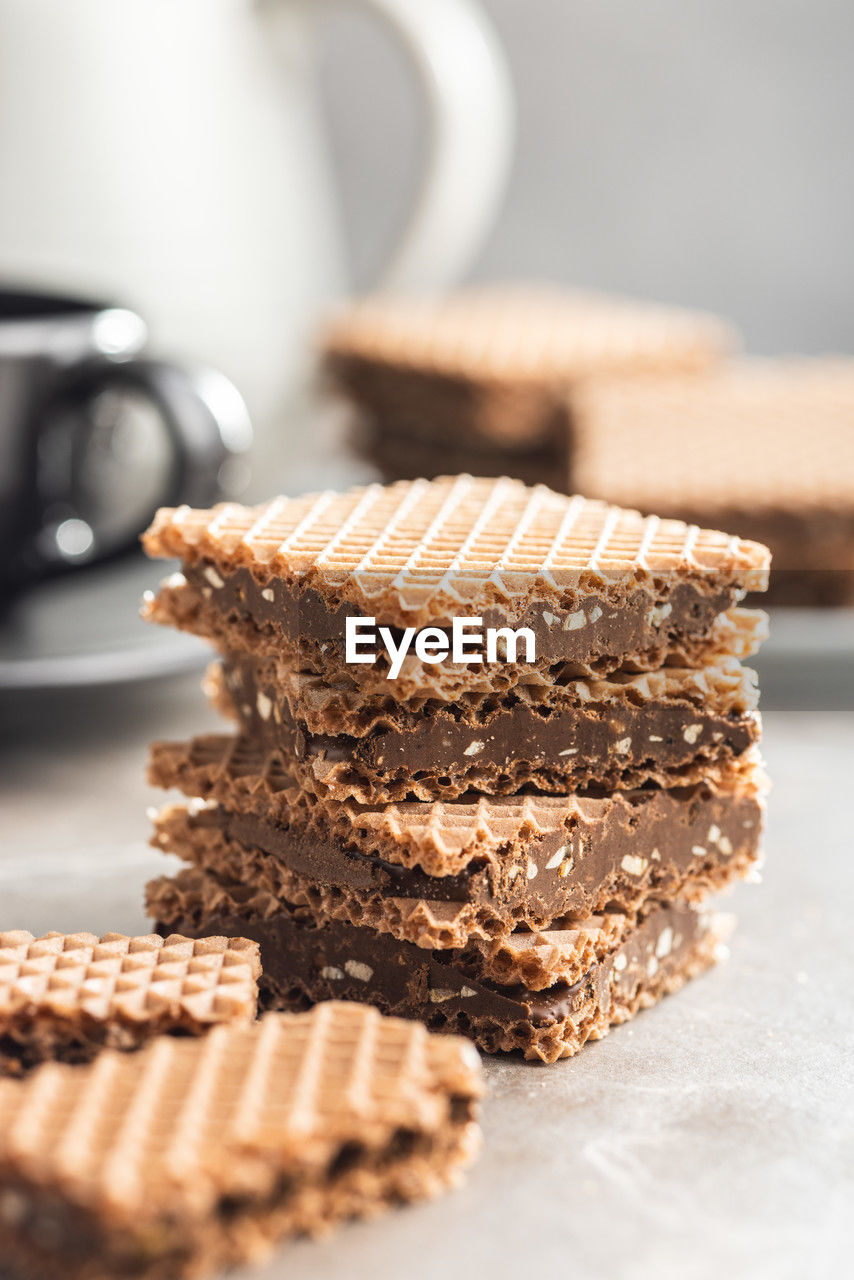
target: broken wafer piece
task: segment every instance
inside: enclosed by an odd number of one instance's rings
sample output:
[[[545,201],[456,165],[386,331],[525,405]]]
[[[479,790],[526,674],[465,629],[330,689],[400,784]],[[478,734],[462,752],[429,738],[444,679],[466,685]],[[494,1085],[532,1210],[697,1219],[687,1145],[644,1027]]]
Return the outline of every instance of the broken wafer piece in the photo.
[[[741,360],[699,378],[675,377],[621,380],[588,388],[576,399],[577,449],[573,477],[580,490],[593,496],[732,530],[767,544],[773,552],[772,597],[775,601],[808,604],[854,604],[854,359]]]
[[[169,806],[154,819],[154,845],[228,882],[243,883],[296,906],[306,906],[315,917],[363,925],[430,949],[500,949],[501,940],[514,930],[571,927],[603,911],[618,913],[626,929],[649,902],[680,897],[696,901],[749,875],[758,862],[764,806],[765,778],[758,764],[730,770],[717,785],[710,780],[666,791],[653,788],[602,795],[530,796],[432,804],[416,802],[373,807],[327,801],[307,796],[253,743],[210,735],[187,744],[154,744],[149,778],[156,784],[211,798],[207,805]],[[552,971],[539,978],[528,969],[528,985],[555,981]],[[599,945],[611,946],[613,930]]]
[[[271,1008],[293,1007],[330,998],[367,1001],[388,1012],[419,1020],[432,1029],[469,1035],[487,1053],[521,1050],[526,1058],[551,1062],[575,1054],[588,1040],[601,1038],[609,1029],[672,992],[716,962],[731,925],[728,917],[712,916],[679,902],[658,906],[574,982],[556,981],[546,989],[534,989],[521,982],[503,983],[492,977],[490,959],[485,957],[478,972],[476,959],[441,951],[428,951],[369,929],[330,920],[318,921],[304,908],[292,908],[247,885],[224,884],[208,873],[189,870],[153,881],[147,888],[148,909],[164,929],[178,927],[187,932],[209,927],[246,933],[259,941],[262,955],[262,1003]],[[526,948],[550,949],[557,958],[568,951],[583,954],[583,940],[545,931],[539,935],[511,935],[508,946],[518,944],[517,966]]]
[[[133,1050],[161,1032],[196,1036],[223,1022],[249,1022],[256,1016],[260,962],[257,944],[242,937],[137,936],[50,933],[38,938],[25,931],[0,932],[0,1074],[21,1075],[48,1059],[79,1063],[89,1061],[104,1048]]]
[[[617,297],[538,286],[507,284],[459,290],[437,299],[373,297],[344,308],[323,328],[322,341],[327,376],[360,416],[359,445],[388,479],[435,475],[439,459],[443,468],[489,475],[510,474],[554,484],[566,475],[572,435],[572,391],[590,378],[622,372],[697,371],[716,364],[735,343],[735,333],[721,321],[702,314]]]
[[[434,1194],[453,1183],[477,1150],[479,1135],[475,1115],[482,1089],[480,1063],[470,1043],[431,1035],[419,1024],[384,1018],[367,1006],[330,1002],[302,1014],[270,1014],[252,1026],[217,1027],[203,1039],[158,1038],[136,1055],[104,1052],[94,1064],[81,1068],[49,1063],[23,1083],[0,1081],[0,1254],[25,1275],[89,1280],[98,1276],[193,1276],[266,1255],[277,1240],[298,1233],[319,1233],[336,1222]]]

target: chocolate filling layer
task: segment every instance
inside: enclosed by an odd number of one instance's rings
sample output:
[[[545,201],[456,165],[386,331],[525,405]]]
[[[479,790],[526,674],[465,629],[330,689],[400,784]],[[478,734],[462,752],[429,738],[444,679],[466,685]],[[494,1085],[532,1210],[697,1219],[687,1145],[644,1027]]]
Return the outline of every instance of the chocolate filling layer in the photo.
[[[190,909],[187,915],[157,925],[193,936],[203,932],[253,938],[260,944],[262,963],[262,1001],[275,1002],[276,992],[301,990],[310,1000],[349,999],[377,1004],[383,1011],[429,1021],[437,1004],[449,1015],[462,1013],[475,1026],[480,1019],[504,1023],[524,1021],[540,1028],[571,1017],[591,997],[599,1003],[619,993],[621,985],[631,989],[652,967],[664,962],[676,968],[704,931],[702,917],[688,907],[670,906],[655,910],[620,947],[573,985],[560,983],[540,993],[520,985],[506,986],[475,978],[455,966],[453,953],[422,949],[361,928],[329,920],[321,927],[300,918],[299,912],[283,912],[262,920],[236,914],[207,914]]]
[[[260,683],[253,663],[232,657],[225,665],[226,686],[245,733],[298,758],[348,764],[373,776],[460,774],[486,767],[525,762],[561,773],[575,786],[592,782],[613,787],[626,772],[676,772],[695,761],[738,757],[760,739],[759,717],[751,711],[712,716],[690,702],[605,703],[541,710],[519,700],[486,714],[477,727],[456,720],[452,710],[435,709],[416,715],[400,709],[393,718],[393,727],[378,726],[362,737],[345,734],[312,734],[293,719],[289,705],[274,686]]]
[[[603,595],[586,595],[568,612],[552,604],[532,603],[517,617],[501,609],[470,610],[466,616],[481,616],[484,627],[530,627],[535,633],[537,662],[586,662],[602,657],[620,657],[661,650],[662,654],[683,639],[708,635],[716,618],[735,603],[740,594],[734,585],[691,580],[672,571],[657,576],[667,582],[663,590],[652,585],[635,587],[615,600]],[[271,627],[291,645],[325,646],[324,658],[343,664],[346,617],[364,616],[363,610],[346,602],[330,610],[322,596],[311,588],[296,592],[276,577],[263,585],[245,568],[223,575],[214,565],[202,562],[184,567],[186,580],[227,618],[250,621],[260,627]],[[438,618],[434,624],[447,630],[452,620]],[[392,628],[397,641],[401,630]],[[354,667],[354,679],[360,668]]]
[[[606,909],[619,889],[621,899],[642,889],[646,894],[669,896],[680,891],[691,872],[723,865],[745,853],[758,853],[762,814],[760,800],[752,794],[717,796],[700,786],[675,793],[655,791],[627,793],[627,802],[602,801],[602,819],[582,826],[578,822],[528,841],[488,863],[474,862],[459,875],[430,876],[417,869],[407,869],[359,848],[323,837],[322,830],[291,830],[282,824],[218,807],[190,815],[192,823],[221,829],[226,838],[280,860],[291,870],[323,884],[402,899],[469,903],[500,908],[525,906],[529,915],[546,921],[568,916],[582,917]]]

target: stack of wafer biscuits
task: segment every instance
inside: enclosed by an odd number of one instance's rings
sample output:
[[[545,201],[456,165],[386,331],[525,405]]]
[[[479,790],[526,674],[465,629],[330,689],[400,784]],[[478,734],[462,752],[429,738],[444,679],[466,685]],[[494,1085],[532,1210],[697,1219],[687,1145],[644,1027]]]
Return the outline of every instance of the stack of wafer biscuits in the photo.
[[[150,555],[179,558],[183,566],[145,606],[149,618],[212,638],[222,655],[208,682],[216,703],[236,721],[236,732],[153,746],[151,781],[184,792],[190,803],[166,807],[156,821],[155,844],[184,858],[187,869],[149,885],[148,906],[161,931],[236,933],[260,942],[262,1002],[288,1008],[331,998],[360,999],[442,1030],[464,1032],[486,1051],[516,1050],[547,1062],[569,1055],[706,968],[719,952],[723,923],[704,909],[706,895],[750,873],[759,857],[763,796],[755,677],[742,663],[763,638],[763,615],[740,607],[742,596],[767,584],[769,555],[760,544],[507,480],[462,476],[274,500],[263,507],[163,510],[144,539]],[[499,634],[481,662],[448,652],[460,618]],[[387,645],[359,663],[347,649],[348,620],[386,628]],[[400,660],[402,640],[417,634],[426,642]]]
[[[321,336],[325,373],[354,413],[353,435],[358,449],[387,479],[414,478],[456,470],[488,476],[507,474],[565,489],[569,483],[574,394],[592,378],[633,373],[693,373],[716,365],[736,343],[735,331],[713,316],[592,293],[564,292],[552,287],[505,285],[467,289],[438,299],[379,297],[361,300],[332,319]]]
[[[297,1233],[319,1233],[341,1219],[375,1214],[385,1207],[433,1194],[454,1182],[479,1145],[476,1111],[481,1091],[480,1065],[471,1044],[430,1034],[415,1023],[383,1018],[372,1008],[330,1002],[306,1014],[268,1014],[257,1022],[215,1026],[205,1037],[158,1036],[135,1054],[106,1049],[89,1065],[48,1062],[22,1081],[0,1079],[0,1257],[4,1266],[25,1277],[135,1277],[140,1280],[193,1276],[267,1254],[278,1239]]]
[[[575,399],[576,443],[572,480],[587,494],[729,529],[769,544],[774,556],[770,598],[776,602],[829,605],[854,604],[854,360],[839,359],[741,360],[702,376],[623,379],[588,387]]]

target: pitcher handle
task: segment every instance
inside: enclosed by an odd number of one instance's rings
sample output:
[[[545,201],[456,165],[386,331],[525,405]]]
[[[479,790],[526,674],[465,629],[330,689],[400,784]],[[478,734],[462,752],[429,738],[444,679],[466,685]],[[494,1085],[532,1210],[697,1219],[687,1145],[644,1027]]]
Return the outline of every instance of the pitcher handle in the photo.
[[[427,162],[413,210],[401,236],[373,285],[379,290],[399,292],[425,292],[450,286],[462,277],[475,258],[498,212],[510,169],[515,128],[514,96],[508,63],[494,28],[476,0],[361,0],[388,24],[414,66],[428,104],[431,125]]]

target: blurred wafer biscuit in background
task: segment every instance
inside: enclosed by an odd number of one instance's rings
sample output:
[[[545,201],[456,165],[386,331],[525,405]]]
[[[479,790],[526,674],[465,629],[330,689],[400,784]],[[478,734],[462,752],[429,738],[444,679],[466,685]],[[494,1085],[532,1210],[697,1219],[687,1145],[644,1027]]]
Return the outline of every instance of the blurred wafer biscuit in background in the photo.
[[[389,479],[427,477],[456,470],[491,476],[509,474],[531,483],[541,481],[565,489],[572,436],[572,392],[590,378],[640,372],[691,373],[712,367],[737,345],[737,335],[724,321],[702,313],[592,293],[563,291],[553,287],[508,284],[462,290],[439,299],[374,297],[359,301],[330,320],[320,338],[327,377],[356,410],[358,449]]]
[[[854,359],[740,360],[699,377],[627,378],[588,386],[571,402],[576,423],[572,484],[587,495],[715,528],[724,528],[769,546],[774,556],[769,600],[780,603],[854,605]]]

